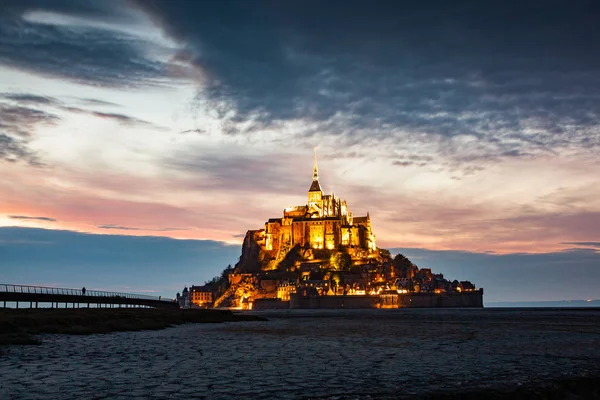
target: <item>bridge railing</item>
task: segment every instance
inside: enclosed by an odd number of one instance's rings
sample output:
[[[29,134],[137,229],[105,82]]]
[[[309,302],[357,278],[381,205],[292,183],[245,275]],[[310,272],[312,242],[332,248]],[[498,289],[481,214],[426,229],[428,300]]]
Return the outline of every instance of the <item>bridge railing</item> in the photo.
[[[174,300],[153,296],[137,294],[114,292],[107,291],[89,290],[86,289],[85,292],[81,289],[61,288],[36,286],[4,284],[0,284],[0,292],[13,293],[49,294],[52,295],[74,295],[81,296],[104,297],[116,297],[136,299],[143,299],[160,301],[171,302]]]

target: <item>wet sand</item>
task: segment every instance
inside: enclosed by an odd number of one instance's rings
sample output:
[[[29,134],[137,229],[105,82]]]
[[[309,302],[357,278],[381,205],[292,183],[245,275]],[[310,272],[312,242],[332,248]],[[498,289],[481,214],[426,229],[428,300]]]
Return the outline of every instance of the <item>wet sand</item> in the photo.
[[[193,322],[200,323],[216,323],[255,320],[264,319],[257,316],[240,314],[225,310],[182,310],[127,308],[99,309],[101,308],[57,309],[44,308],[46,309],[0,309],[0,345],[19,344],[23,345],[32,344],[40,344],[40,337],[33,336],[45,333],[86,334],[106,333],[120,331],[133,331],[157,329],[163,329],[170,326]]]
[[[445,309],[425,310],[400,310],[298,310],[251,313],[267,317],[269,321],[214,324],[188,324],[156,331],[124,332],[86,336],[44,335],[41,346],[7,346],[0,358],[0,398],[72,399],[79,398],[115,398],[300,399],[329,399],[456,398],[465,396],[495,398],[550,398],[555,393],[571,393],[572,398],[591,398],[598,389],[593,378],[600,377],[600,310]]]

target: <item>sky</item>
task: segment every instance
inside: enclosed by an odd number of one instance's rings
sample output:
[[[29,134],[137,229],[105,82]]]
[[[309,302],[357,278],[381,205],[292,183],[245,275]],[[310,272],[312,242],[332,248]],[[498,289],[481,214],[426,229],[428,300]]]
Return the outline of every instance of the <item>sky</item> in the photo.
[[[320,2],[309,0],[271,1],[81,0],[4,0],[0,6],[0,282],[45,284],[96,287],[170,293],[187,284],[202,284],[239,256],[241,239],[248,229],[260,229],[268,218],[278,217],[286,206],[304,204],[312,176],[312,148],[318,147],[320,181],[324,190],[346,199],[355,216],[370,213],[378,245],[414,255],[416,264],[475,281],[493,299],[547,300],[600,298],[600,157],[600,5],[594,1],[375,1]],[[147,267],[153,273],[139,275]]]

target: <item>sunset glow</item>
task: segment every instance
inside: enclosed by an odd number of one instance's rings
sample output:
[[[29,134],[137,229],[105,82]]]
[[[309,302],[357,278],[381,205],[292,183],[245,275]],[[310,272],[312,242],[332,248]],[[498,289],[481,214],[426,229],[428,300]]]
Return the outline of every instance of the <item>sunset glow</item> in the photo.
[[[247,229],[259,229],[267,218],[302,202],[311,179],[313,147],[318,146],[320,179],[324,192],[344,195],[357,215],[369,213],[379,247],[461,251],[484,254],[555,253],[577,249],[596,253],[600,247],[600,126],[597,64],[585,55],[585,28],[572,23],[557,36],[544,21],[530,27],[529,9],[515,14],[511,33],[481,22],[493,17],[500,5],[470,13],[457,13],[453,25],[437,24],[447,11],[415,7],[401,25],[381,11],[377,20],[356,4],[342,20],[357,20],[355,27],[342,24],[333,5],[322,6],[319,22],[311,21],[296,3],[275,7],[263,15],[263,24],[252,23],[256,10],[241,2],[234,13],[224,4],[192,2],[183,7],[167,1],[114,1],[102,2],[9,2],[0,15],[0,227],[21,227],[103,234],[209,240],[240,245]],[[540,35],[535,44],[527,39],[532,31]],[[581,55],[573,55],[574,42],[580,45]]]

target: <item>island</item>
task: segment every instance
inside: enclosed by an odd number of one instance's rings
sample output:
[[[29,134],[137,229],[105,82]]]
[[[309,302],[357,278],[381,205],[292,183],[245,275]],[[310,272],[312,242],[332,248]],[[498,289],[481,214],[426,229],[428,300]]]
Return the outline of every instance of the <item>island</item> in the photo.
[[[306,204],[284,208],[282,216],[266,221],[263,229],[247,231],[243,243],[241,257],[235,266],[228,266],[222,274],[201,286],[186,287],[176,297],[182,308],[279,309],[290,308],[380,308],[426,307],[483,307],[483,290],[468,281],[450,280],[428,268],[420,268],[402,254],[391,255],[390,251],[377,247],[369,213],[364,216],[354,216],[346,201],[331,194],[324,194],[319,181],[317,159],[315,150],[313,173]]]

